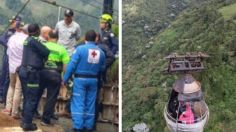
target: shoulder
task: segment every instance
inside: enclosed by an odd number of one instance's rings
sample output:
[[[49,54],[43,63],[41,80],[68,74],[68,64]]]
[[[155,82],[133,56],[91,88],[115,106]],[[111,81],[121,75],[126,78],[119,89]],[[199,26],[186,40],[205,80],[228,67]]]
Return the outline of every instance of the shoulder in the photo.
[[[9,41],[11,41],[15,40],[16,36],[17,37],[14,33],[11,37],[10,35]]]
[[[80,28],[80,25],[76,22],[74,21],[72,22],[74,27],[79,28]]]
[[[62,26],[64,22],[64,20],[60,20],[62,21],[57,22],[56,26]]]
[[[114,36],[115,38],[115,34],[110,30],[108,31],[107,32],[108,36],[113,38]]]

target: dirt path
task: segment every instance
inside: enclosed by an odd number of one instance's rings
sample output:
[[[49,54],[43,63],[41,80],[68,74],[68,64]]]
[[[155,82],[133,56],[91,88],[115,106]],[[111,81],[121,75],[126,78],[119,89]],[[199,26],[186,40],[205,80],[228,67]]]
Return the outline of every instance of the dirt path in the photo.
[[[21,128],[20,127],[20,120],[16,120],[7,115],[6,115],[2,113],[0,113],[0,132],[21,132],[21,131],[23,132]],[[65,132],[62,126],[60,125],[62,124],[56,124],[53,126],[48,127],[40,125],[40,120],[34,120],[35,124],[36,123],[38,127],[38,131],[35,132]]]

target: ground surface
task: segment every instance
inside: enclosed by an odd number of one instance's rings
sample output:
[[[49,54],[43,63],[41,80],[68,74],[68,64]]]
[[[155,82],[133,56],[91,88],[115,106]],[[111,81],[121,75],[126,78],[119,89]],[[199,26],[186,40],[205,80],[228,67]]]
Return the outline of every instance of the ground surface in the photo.
[[[40,125],[40,121],[39,119],[35,119],[34,121],[37,125],[39,129],[37,132],[71,132],[72,130],[71,120],[66,118],[61,118],[57,121],[54,121],[54,125],[50,127],[47,127]],[[19,127],[20,123],[20,120],[16,120],[7,115],[4,114],[0,112],[0,132],[19,132],[23,130]],[[3,108],[3,106],[0,106],[0,110],[4,109]]]

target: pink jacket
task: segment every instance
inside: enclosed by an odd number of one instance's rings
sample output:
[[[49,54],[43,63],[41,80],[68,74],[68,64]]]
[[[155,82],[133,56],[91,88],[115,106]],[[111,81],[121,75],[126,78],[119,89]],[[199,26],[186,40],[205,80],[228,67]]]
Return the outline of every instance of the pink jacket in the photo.
[[[184,122],[182,123],[190,124],[194,123],[194,115],[192,111],[191,106],[188,104],[186,104],[186,111],[185,111],[180,115],[179,120],[180,121]]]

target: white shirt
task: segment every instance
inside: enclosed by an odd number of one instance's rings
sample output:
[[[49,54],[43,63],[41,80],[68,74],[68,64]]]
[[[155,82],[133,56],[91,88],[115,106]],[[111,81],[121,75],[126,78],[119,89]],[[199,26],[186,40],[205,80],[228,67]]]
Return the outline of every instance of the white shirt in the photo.
[[[58,22],[56,25],[55,30],[58,32],[59,36],[58,43],[63,45],[67,50],[70,56],[71,54],[72,56],[73,50],[74,52],[74,47],[76,44],[76,40],[78,40],[79,39],[81,34],[80,25],[77,23],[73,21],[72,21],[70,25],[66,25],[66,24],[63,19],[62,21]]]
[[[15,34],[10,37],[8,42],[7,44],[8,48],[7,50],[7,54],[9,58],[9,67],[10,73],[14,73],[16,72],[16,68],[20,66],[21,64],[23,52],[23,46],[24,42],[28,36],[29,35],[27,35],[22,32],[15,32]]]

